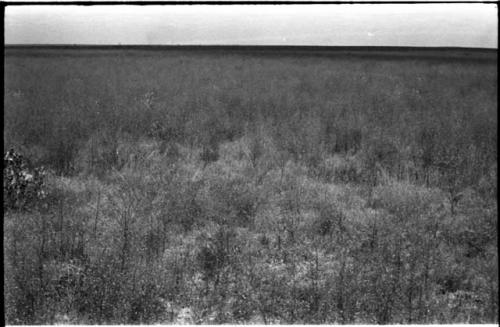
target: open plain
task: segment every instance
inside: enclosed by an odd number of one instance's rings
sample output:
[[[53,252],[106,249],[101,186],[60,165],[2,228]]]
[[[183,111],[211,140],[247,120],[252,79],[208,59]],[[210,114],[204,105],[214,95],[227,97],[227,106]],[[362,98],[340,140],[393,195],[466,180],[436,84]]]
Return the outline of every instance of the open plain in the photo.
[[[6,47],[4,61],[4,148],[23,155],[22,159],[4,159],[4,257],[5,317],[7,324],[234,323],[329,323],[426,323],[498,323],[497,102],[497,50],[400,48],[215,47]]]

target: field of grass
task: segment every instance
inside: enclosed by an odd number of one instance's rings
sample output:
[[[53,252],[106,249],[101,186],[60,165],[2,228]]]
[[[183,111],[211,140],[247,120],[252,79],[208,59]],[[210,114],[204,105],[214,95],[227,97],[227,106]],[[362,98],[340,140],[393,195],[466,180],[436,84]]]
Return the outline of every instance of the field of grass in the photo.
[[[426,52],[372,54],[365,48],[355,56],[271,51],[190,50],[50,49],[6,49],[4,63],[4,149],[12,148],[29,159],[29,169],[45,166],[44,197],[6,199],[4,159],[4,253],[5,317],[7,324],[70,323],[89,324],[152,323],[365,323],[498,323],[497,172],[497,54],[437,49],[435,57]]]

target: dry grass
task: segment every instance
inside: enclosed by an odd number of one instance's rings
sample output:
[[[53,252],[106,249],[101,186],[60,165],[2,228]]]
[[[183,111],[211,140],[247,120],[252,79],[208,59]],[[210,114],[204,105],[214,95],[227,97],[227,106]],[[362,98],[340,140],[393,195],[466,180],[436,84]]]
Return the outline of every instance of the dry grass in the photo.
[[[487,182],[496,175],[497,98],[496,62],[475,63],[470,61],[358,59],[298,56],[276,57],[258,55],[244,56],[173,52],[163,55],[126,56],[118,52],[114,55],[55,56],[5,57],[5,146],[20,149],[37,165],[44,163],[54,170],[46,180],[49,194],[46,212],[6,212],[4,224],[6,323],[171,323],[184,321],[199,323],[498,323],[498,294],[489,290],[498,288],[496,186]],[[442,168],[445,161],[465,153],[469,157],[451,174]],[[455,188],[461,196],[452,212],[449,188]]]

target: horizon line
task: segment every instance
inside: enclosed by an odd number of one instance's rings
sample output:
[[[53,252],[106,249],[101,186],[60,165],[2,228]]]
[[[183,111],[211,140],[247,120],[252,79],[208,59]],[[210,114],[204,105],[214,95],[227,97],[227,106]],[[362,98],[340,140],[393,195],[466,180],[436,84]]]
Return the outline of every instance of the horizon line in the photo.
[[[456,46],[410,46],[374,45],[314,45],[308,44],[304,45],[270,44],[119,44],[106,44],[84,43],[12,43],[8,44],[4,44],[4,47],[96,47],[94,48],[103,47],[216,47],[220,48],[227,47],[237,47],[242,48],[246,47],[263,48],[267,47],[284,48],[364,48],[373,48],[396,49],[461,49],[465,50],[469,49],[474,50],[491,50],[498,51],[498,47],[478,47]]]

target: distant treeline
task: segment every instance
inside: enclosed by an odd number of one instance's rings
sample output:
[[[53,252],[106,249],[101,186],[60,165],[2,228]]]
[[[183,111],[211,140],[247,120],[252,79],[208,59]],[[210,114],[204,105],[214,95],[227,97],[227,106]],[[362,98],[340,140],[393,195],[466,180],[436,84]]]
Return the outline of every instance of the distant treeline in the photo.
[[[166,51],[170,52],[189,51],[190,53],[217,54],[257,55],[272,56],[312,56],[340,58],[362,58],[410,60],[423,59],[442,59],[484,62],[497,61],[498,49],[480,48],[438,47],[392,47],[378,46],[374,47],[368,46],[285,46],[221,45],[65,45],[59,44],[57,45],[5,45],[5,56],[56,56],[61,55],[60,51],[64,51],[64,55],[76,56],[81,55],[116,55],[116,51],[124,51],[129,55],[144,55],[144,50],[151,55],[162,54]]]

